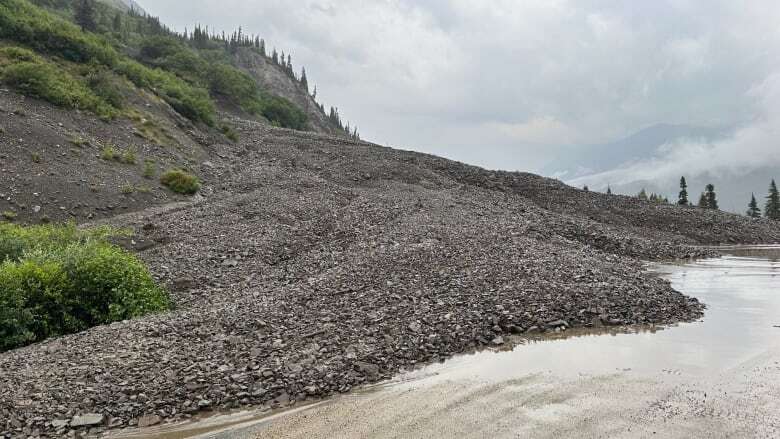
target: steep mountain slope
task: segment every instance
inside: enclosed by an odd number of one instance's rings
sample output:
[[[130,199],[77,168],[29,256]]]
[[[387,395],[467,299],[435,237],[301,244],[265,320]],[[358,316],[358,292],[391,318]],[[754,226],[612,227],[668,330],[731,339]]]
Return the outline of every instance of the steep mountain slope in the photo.
[[[325,134],[336,135],[341,135],[345,133],[331,122],[307,89],[298,81],[292,78],[269,59],[252,50],[241,47],[234,56],[236,65],[241,69],[249,74],[264,88],[279,96],[283,96],[303,110],[309,118],[309,123],[314,131]]]

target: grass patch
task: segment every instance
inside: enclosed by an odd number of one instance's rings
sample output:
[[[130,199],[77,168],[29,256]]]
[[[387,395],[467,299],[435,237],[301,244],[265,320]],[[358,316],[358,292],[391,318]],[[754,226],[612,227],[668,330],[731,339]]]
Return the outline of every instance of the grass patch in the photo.
[[[120,162],[122,157],[120,153],[112,147],[105,147],[101,150],[100,157],[101,159],[107,161],[113,161]]]
[[[120,189],[120,193],[127,195],[133,194],[136,190],[136,188],[132,185],[126,184],[128,185],[123,185]]]
[[[177,168],[176,170],[170,170],[163,174],[160,179],[160,182],[174,192],[187,195],[192,195],[198,192],[200,188],[200,183],[197,177]]]
[[[8,210],[9,211],[4,211],[0,214],[3,218],[4,219],[8,221],[14,221],[17,217],[18,216],[16,212]]]
[[[156,165],[154,161],[149,159],[144,160],[143,177],[148,179],[152,179],[156,176],[157,170],[157,169]]]
[[[121,155],[121,162],[127,164],[136,164],[137,162],[136,153],[132,150],[128,150],[130,149],[124,151]]]
[[[155,283],[147,268],[137,257],[109,242],[109,238],[119,232],[105,228],[83,231],[76,229],[75,225],[46,225],[25,227],[9,224],[0,224],[0,315],[0,351],[12,349],[51,337],[81,331],[94,326],[127,319],[168,309],[170,302],[166,292]]]
[[[70,143],[77,147],[81,148],[89,144],[89,141],[79,136],[72,136],[69,140]]]
[[[107,161],[113,161],[119,163],[129,164],[131,165],[136,164],[137,161],[135,152],[129,149],[121,152],[110,146],[102,148],[100,155],[100,159]]]
[[[40,155],[38,153],[34,152],[31,154],[31,158],[32,162],[37,164],[41,163],[42,160]]]

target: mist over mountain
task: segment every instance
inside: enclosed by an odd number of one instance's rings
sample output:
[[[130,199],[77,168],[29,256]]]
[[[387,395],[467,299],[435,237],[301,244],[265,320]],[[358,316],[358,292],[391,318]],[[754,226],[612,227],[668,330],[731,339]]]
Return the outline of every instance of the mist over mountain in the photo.
[[[676,201],[679,190],[679,178],[684,175],[688,182],[691,202],[696,202],[707,183],[715,185],[722,209],[739,213],[744,212],[752,192],[760,199],[764,196],[772,179],[780,176],[774,154],[763,155],[759,152],[751,152],[764,143],[748,143],[748,131],[757,129],[754,124],[739,128],[731,127],[707,127],[666,124],[656,124],[623,139],[603,144],[578,147],[545,168],[544,173],[578,187],[588,186],[591,190],[606,191],[608,187],[615,193],[634,195],[643,189],[650,193],[657,193]],[[723,149],[737,153],[743,151],[745,157],[764,157],[766,162],[749,162],[740,157],[724,156]]]
[[[578,146],[569,148],[567,154],[563,154],[545,167],[543,173],[565,180],[571,180],[616,169],[629,164],[642,162],[664,154],[663,150],[664,146],[683,141],[702,141],[706,142],[724,138],[732,129],[725,127],[705,127],[685,125],[665,124],[656,124],[639,131],[625,138],[602,144]]]

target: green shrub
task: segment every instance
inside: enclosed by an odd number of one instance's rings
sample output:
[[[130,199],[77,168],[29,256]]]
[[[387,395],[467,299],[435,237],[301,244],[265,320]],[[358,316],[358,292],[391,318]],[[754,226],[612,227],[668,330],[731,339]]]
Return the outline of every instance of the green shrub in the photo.
[[[228,125],[222,125],[221,129],[220,130],[223,134],[226,137],[233,142],[238,142],[239,139],[238,134],[233,128]]]
[[[200,188],[200,184],[198,178],[182,170],[170,170],[163,174],[160,179],[160,182],[174,192],[189,195],[195,194]]]
[[[72,225],[24,227],[6,224],[0,226],[0,256],[5,255],[0,266],[0,352],[54,336],[77,332],[93,326],[118,321],[168,309],[170,305],[167,293],[156,285],[148,270],[137,257],[110,243],[107,238],[115,232],[105,228],[81,232]]]
[[[260,113],[272,123],[285,128],[289,128],[297,130],[306,130],[308,118],[305,113],[289,101],[283,98],[275,96],[266,96],[260,106]]]
[[[115,108],[120,109],[124,107],[125,97],[122,91],[126,89],[125,84],[116,77],[104,69],[92,70],[86,73],[87,84],[93,93]]]
[[[62,69],[53,64],[46,62],[34,62],[23,61],[4,66],[0,79],[7,84],[23,94],[45,100],[53,104],[69,108],[76,108],[91,111],[103,118],[113,118],[117,116],[118,112],[106,102],[95,94],[84,84]]]

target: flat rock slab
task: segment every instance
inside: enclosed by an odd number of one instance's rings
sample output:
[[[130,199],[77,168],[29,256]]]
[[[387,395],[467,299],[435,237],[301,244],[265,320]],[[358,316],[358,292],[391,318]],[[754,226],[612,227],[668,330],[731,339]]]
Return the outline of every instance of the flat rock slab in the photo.
[[[69,425],[74,428],[81,427],[101,425],[105,420],[105,416],[101,414],[84,414],[86,415],[74,416]]]

